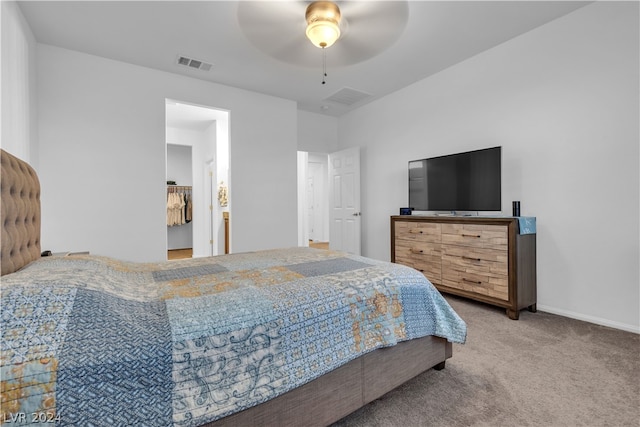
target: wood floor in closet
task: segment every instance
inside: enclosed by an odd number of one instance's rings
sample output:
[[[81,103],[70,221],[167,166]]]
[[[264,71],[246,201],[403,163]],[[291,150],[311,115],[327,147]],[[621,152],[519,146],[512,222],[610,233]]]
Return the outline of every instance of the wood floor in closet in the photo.
[[[188,258],[192,258],[193,250],[190,248],[186,249],[178,249],[168,250],[168,260],[184,259]]]

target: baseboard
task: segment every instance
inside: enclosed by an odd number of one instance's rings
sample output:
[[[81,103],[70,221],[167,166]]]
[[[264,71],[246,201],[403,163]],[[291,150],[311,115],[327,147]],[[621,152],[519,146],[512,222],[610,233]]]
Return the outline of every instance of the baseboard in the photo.
[[[537,310],[583,321],[609,327],[622,330],[633,333],[640,334],[640,327],[613,321],[606,319],[596,317],[559,309],[553,307],[537,304]]]

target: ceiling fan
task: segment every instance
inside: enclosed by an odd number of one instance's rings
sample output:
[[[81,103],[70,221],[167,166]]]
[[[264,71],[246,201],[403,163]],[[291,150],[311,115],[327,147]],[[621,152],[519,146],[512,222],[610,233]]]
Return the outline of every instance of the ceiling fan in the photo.
[[[339,35],[334,44],[325,46],[330,51],[328,61],[332,67],[340,67],[362,62],[379,54],[389,47],[400,37],[406,26],[408,19],[408,1],[356,1],[314,2],[295,0],[291,1],[239,1],[237,14],[239,26],[246,37],[256,48],[275,59],[298,66],[316,68],[319,64],[319,44],[314,45],[307,36],[309,24],[308,19],[310,15],[327,12],[334,15],[339,12],[340,18],[336,24],[339,29]]]

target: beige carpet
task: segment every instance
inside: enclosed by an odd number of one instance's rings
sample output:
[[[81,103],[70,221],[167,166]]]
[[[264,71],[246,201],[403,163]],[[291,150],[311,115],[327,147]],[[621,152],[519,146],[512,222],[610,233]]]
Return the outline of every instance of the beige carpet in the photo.
[[[518,321],[508,320],[504,310],[447,295],[448,301],[468,324],[467,344],[454,346],[453,358],[448,360],[443,371],[430,370],[337,423],[335,427],[360,426],[632,426],[640,427],[640,335],[600,326],[542,312],[532,313],[523,310]]]

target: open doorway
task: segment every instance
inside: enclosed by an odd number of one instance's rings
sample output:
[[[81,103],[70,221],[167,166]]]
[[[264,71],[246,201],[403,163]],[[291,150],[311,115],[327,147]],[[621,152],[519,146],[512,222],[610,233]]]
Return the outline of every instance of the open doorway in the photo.
[[[191,199],[191,214],[190,231],[182,231],[191,235],[191,257],[213,256],[224,253],[231,243],[224,238],[229,239],[230,234],[225,232],[225,215],[229,216],[231,201],[228,196],[221,200],[218,194],[230,194],[229,169],[229,111],[167,99],[166,104],[167,188],[167,206],[169,210],[169,193],[179,187],[188,188]],[[171,177],[169,166],[173,161],[172,157],[176,151],[185,152],[190,149],[190,163],[191,183],[184,175],[179,180]],[[170,233],[176,234],[169,224],[170,219],[168,210],[167,227],[167,259],[176,254],[170,252],[176,245]],[[187,257],[189,252],[183,251],[180,258]]]
[[[316,154],[298,151],[298,246],[312,246],[319,244],[330,249],[347,252],[359,256],[361,252],[360,171],[360,147],[352,147],[328,154]]]
[[[328,155],[321,153],[298,152],[298,165],[299,225],[299,246],[309,246],[324,249],[329,249],[329,232]]]
[[[191,258],[193,253],[192,193],[193,174],[192,169],[192,147],[188,145],[166,144],[167,166],[166,170],[167,184],[167,238],[168,260]]]

